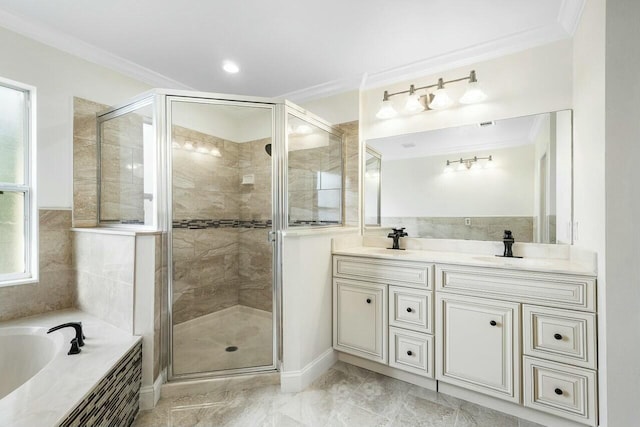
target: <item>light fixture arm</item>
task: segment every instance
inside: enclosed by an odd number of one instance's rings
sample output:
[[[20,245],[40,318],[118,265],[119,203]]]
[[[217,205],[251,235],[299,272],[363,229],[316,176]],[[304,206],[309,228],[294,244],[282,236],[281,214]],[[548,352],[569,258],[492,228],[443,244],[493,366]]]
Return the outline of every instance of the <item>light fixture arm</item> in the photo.
[[[437,83],[423,86],[417,87],[413,84],[411,84],[409,89],[407,90],[390,93],[385,90],[383,97],[383,102],[394,96],[405,94],[413,94],[417,91],[427,89],[443,89],[445,85],[462,81],[477,82],[477,79],[475,70],[471,70],[468,76],[463,77],[455,79],[444,81],[443,78],[439,78]]]

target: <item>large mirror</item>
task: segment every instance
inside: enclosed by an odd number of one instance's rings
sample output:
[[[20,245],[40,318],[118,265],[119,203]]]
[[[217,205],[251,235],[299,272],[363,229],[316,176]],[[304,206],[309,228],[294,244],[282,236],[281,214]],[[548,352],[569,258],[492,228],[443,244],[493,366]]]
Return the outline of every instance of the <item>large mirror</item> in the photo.
[[[527,242],[571,244],[572,198],[572,111],[567,110],[487,122],[477,124],[369,140],[366,144],[364,175],[364,218],[366,235],[386,235],[391,227],[406,227],[410,237],[458,239],[493,241],[501,240],[505,229],[511,229],[517,242]]]

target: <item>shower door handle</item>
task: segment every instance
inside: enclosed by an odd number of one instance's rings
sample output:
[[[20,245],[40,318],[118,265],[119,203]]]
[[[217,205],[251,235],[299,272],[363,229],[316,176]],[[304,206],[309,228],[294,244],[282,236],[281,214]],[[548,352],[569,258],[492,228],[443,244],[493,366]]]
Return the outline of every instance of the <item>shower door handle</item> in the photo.
[[[276,241],[276,232],[274,231],[269,231],[267,235],[267,241],[271,243]]]

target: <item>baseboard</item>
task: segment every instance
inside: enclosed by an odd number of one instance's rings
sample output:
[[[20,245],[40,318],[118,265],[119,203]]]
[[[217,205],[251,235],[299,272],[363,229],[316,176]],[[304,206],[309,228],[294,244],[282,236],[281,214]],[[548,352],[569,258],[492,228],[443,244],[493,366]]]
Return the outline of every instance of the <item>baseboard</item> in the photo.
[[[335,364],[338,359],[336,352],[331,348],[326,351],[302,369],[297,371],[281,372],[281,390],[284,392],[298,392],[303,390]]]
[[[153,384],[153,385],[141,387],[140,392],[140,410],[146,410],[153,409],[156,405],[160,397],[161,387],[164,381],[163,375],[161,373],[156,379]]]
[[[435,379],[427,378],[408,372],[394,368],[372,361],[348,354],[340,352],[338,356],[339,360],[371,371],[419,386],[425,388],[436,391],[437,389],[437,383]]]

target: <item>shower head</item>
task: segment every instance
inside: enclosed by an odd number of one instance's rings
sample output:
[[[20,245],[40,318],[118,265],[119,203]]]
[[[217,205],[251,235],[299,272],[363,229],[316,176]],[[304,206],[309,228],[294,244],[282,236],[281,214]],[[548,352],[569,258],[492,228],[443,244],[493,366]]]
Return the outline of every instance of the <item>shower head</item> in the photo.
[[[271,156],[272,152],[272,145],[273,144],[269,143],[265,145],[265,150],[268,155]]]

